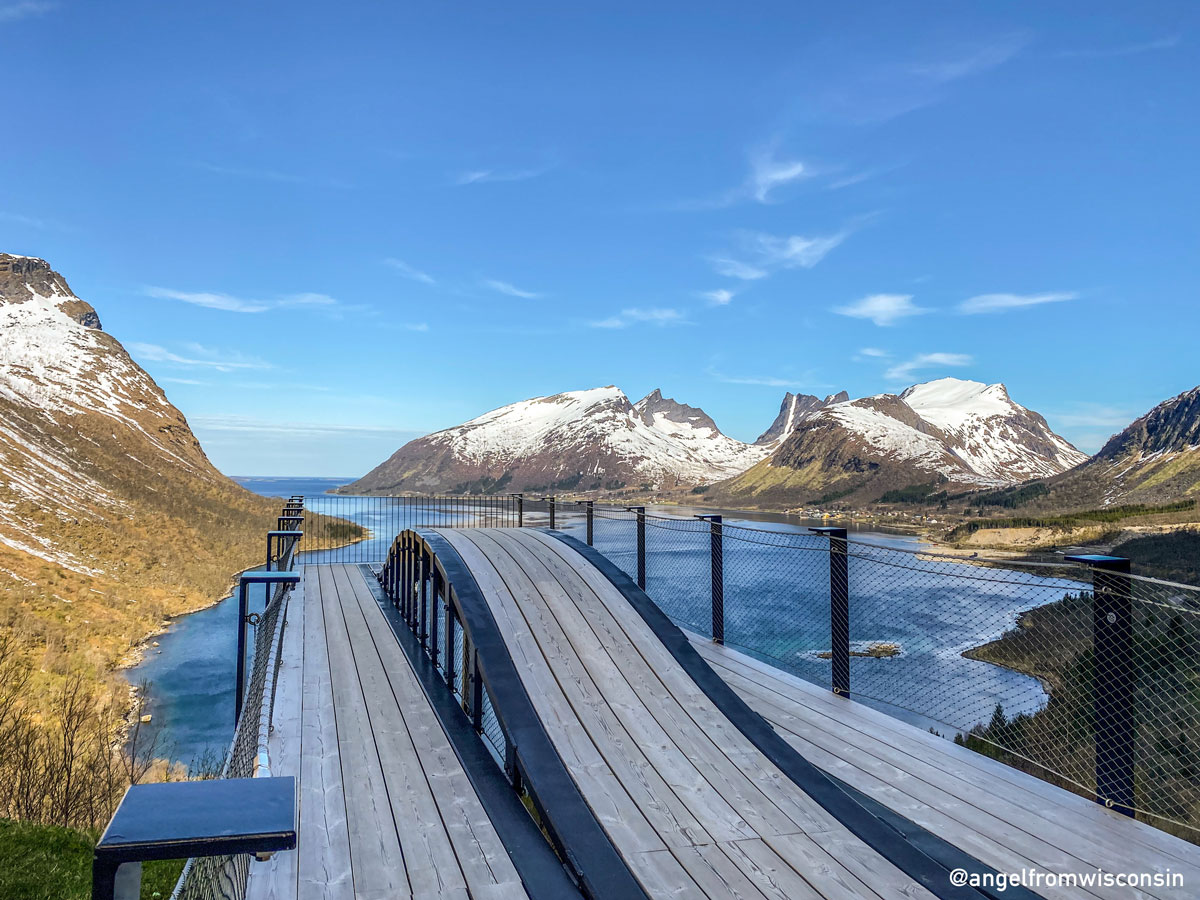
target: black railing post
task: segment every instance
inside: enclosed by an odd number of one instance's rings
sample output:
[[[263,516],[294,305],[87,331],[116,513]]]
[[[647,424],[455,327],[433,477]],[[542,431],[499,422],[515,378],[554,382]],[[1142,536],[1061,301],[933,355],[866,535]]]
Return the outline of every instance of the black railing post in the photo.
[[[723,557],[723,516],[715,515],[697,515],[696,518],[710,523],[711,596],[711,629],[713,643],[724,644],[725,632]]]
[[[1134,788],[1136,721],[1134,705],[1135,683],[1133,613],[1130,559],[1096,555],[1066,556],[1067,561],[1081,563],[1091,568],[1093,581],[1093,700],[1095,759],[1096,801],[1125,815],[1134,816],[1135,792]]]
[[[585,541],[588,546],[594,546],[594,500],[585,500],[583,501],[576,501],[577,505],[584,505],[585,509]]]
[[[282,562],[283,558],[286,554],[283,548],[283,540],[299,541],[303,535],[303,531],[269,531],[267,537],[266,571],[272,571],[273,564]]]
[[[474,731],[478,734],[482,734],[483,730],[482,717],[483,705],[482,701],[483,681],[478,671],[479,663],[477,653],[470,653],[470,662],[469,713]],[[464,634],[464,648],[467,642]]]
[[[429,653],[435,668],[437,667],[439,653],[438,640],[438,606],[443,590],[449,589],[444,584],[437,566],[431,563],[431,591],[428,605],[422,608],[422,616],[428,608],[429,641],[427,645],[422,637],[422,645]]]
[[[548,503],[549,519],[549,528],[553,531],[556,527],[556,498],[553,496],[549,496],[541,498]]]
[[[846,697],[850,695],[850,642],[849,609],[848,554],[847,529],[834,527],[810,528],[813,533],[822,534],[829,538],[830,608],[832,689],[835,694]]]
[[[240,579],[238,589],[237,663],[236,670],[235,697],[235,711],[234,722],[235,728],[239,721],[245,692],[246,636],[246,631],[248,616],[248,596],[249,582]]]
[[[646,523],[644,506],[635,506],[633,507],[626,507],[626,511],[630,511],[636,513],[637,582],[638,587],[645,591],[646,585]]]
[[[519,493],[509,495],[515,499],[517,512],[517,528],[523,527],[524,523],[524,499],[523,494]]]
[[[419,606],[419,615],[413,618],[417,623],[422,642],[424,642],[429,626],[429,613],[430,607],[428,586],[426,577],[429,564],[425,553],[422,549],[418,554],[418,576],[421,580],[419,594],[414,594],[414,600]]]

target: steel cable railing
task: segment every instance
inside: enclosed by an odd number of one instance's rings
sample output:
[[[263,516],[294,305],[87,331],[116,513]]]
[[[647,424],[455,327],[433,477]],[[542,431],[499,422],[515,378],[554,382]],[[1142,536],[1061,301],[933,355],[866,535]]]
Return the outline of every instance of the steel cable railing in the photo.
[[[224,779],[270,777],[269,741],[291,589],[291,583],[262,584],[264,601],[262,612],[249,616],[254,635],[250,645],[250,670],[233,739],[218,777]],[[251,859],[249,853],[230,856],[208,856],[188,859],[170,900],[244,900]],[[272,565],[276,571],[289,572],[294,568],[300,534],[296,528],[296,539],[281,541]]]
[[[1094,796],[1193,839],[1200,835],[1200,743],[1191,739],[1200,724],[1200,588],[1117,573],[1119,591],[1108,582],[1098,605],[1093,581],[1105,575],[1088,562],[1029,563],[942,554],[907,541],[887,541],[808,529],[674,517],[657,511],[552,497],[514,495],[505,497],[321,498],[310,504],[309,517],[327,517],[332,534],[349,522],[370,528],[368,539],[338,549],[305,544],[306,561],[358,561],[373,558],[407,527],[555,527],[591,544],[636,581],[643,574],[647,594],[680,626],[705,637],[719,639],[822,687],[833,689],[1069,789]],[[1097,615],[1107,616],[1114,595],[1127,598],[1117,625],[1096,630]]]

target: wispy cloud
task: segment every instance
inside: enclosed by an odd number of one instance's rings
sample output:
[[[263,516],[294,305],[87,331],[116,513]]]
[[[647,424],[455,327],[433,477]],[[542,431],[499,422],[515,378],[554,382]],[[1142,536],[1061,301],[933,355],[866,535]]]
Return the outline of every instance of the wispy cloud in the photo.
[[[430,329],[429,323],[422,322],[418,323],[401,323],[398,327],[403,330],[415,332],[428,332]]]
[[[1002,293],[979,295],[967,299],[957,306],[962,314],[975,314],[999,312],[1051,303],[1062,302],[1077,299],[1079,295],[1077,292],[1049,292],[1037,294],[1020,294]]]
[[[27,1],[0,5],[0,23],[17,21],[46,14],[59,6],[58,2],[39,2],[39,0],[25,0]]]
[[[469,170],[461,173],[453,179],[456,185],[463,186],[493,182],[513,182],[522,181],[538,177],[546,172],[546,168],[531,168],[529,169],[485,169]]]
[[[198,344],[190,343],[183,346],[188,355],[177,353],[157,344],[132,342],[127,345],[130,352],[145,361],[156,362],[183,367],[207,368],[222,372],[253,369],[257,370],[274,368],[271,364],[257,358],[249,357],[234,351],[221,351]]]
[[[343,189],[353,187],[350,183],[338,178],[291,173],[277,170],[221,165],[202,161],[195,164],[199,169],[219,175],[289,184]]]
[[[0,211],[0,220],[14,223],[23,226],[40,230],[54,230],[65,231],[70,229],[54,221],[38,217],[33,217],[11,212]]]
[[[632,324],[645,323],[662,327],[666,326],[686,324],[688,320],[685,314],[680,310],[671,308],[628,308],[621,311],[619,315],[588,322],[589,327],[605,329],[618,329],[627,327]]]
[[[741,261],[726,257],[713,257],[710,261],[718,274],[743,280],[756,280],[766,278],[769,274],[765,269]]]
[[[524,299],[536,299],[542,296],[542,294],[520,289],[512,284],[501,280],[493,279],[485,279],[483,282],[484,286],[498,292],[506,295]]]
[[[856,362],[860,362],[889,359],[891,355],[888,351],[878,348],[870,347],[866,347],[858,350],[856,354],[852,357],[852,361]]]
[[[848,233],[844,231],[832,235],[807,237],[802,235],[777,236],[761,232],[743,232],[738,236],[742,259],[730,255],[714,257],[710,259],[715,271],[719,274],[744,280],[758,280],[780,270],[814,267],[830,252],[844,241]]]
[[[935,352],[918,355],[891,367],[885,373],[885,379],[890,381],[907,382],[919,371],[935,368],[952,367],[961,367],[971,364],[973,358],[969,355],[959,353]]]
[[[328,436],[382,436],[397,435],[415,436],[421,433],[398,429],[368,425],[325,423],[299,423],[262,421],[254,418],[230,415],[226,416],[190,416],[192,424],[199,428],[211,431],[234,432],[254,434],[303,437]]]
[[[1061,58],[1076,58],[1091,59],[1121,57],[1162,50],[1172,49],[1179,46],[1182,42],[1181,35],[1171,35],[1152,40],[1104,48],[1090,48],[1059,51],[1056,55]]]
[[[144,292],[149,296],[157,298],[174,300],[202,307],[238,313],[260,313],[275,309],[294,308],[331,308],[339,305],[336,299],[327,295],[318,293],[303,293],[287,295],[269,300],[253,300],[222,293],[180,291],[161,287],[147,287]]]
[[[1140,414],[1134,410],[1097,404],[1080,404],[1071,412],[1047,413],[1057,424],[1070,427],[1104,427],[1117,429],[1126,427]]]
[[[938,83],[951,82],[995,68],[1007,62],[1021,52],[1029,44],[1029,38],[1026,34],[1014,33],[995,37],[985,42],[965,46],[936,60],[919,63],[910,67],[912,73]]]
[[[410,265],[402,260],[391,257],[383,259],[383,263],[399,272],[403,276],[412,280],[429,285],[433,285],[437,283],[434,278],[425,272]]]
[[[708,301],[711,305],[718,306],[728,305],[736,295],[736,292],[726,289],[716,289],[711,291],[701,292],[700,296]]]
[[[852,303],[836,307],[832,311],[840,315],[872,321],[875,325],[883,327],[891,326],[902,319],[931,312],[932,310],[914,305],[911,295],[889,294],[877,294],[867,296]]]
[[[202,380],[163,376],[158,378],[157,381],[167,383],[192,386],[209,386],[212,382],[200,381]]]
[[[746,188],[747,192],[759,203],[769,203],[772,191],[812,174],[810,168],[803,162],[797,159],[782,159],[777,156],[777,144],[773,142],[770,146],[754,154],[751,159],[751,170]]]
[[[741,375],[732,375],[710,368],[707,373],[716,381],[731,384],[769,387],[791,389],[812,389],[812,380],[810,372],[799,378],[769,376]]]

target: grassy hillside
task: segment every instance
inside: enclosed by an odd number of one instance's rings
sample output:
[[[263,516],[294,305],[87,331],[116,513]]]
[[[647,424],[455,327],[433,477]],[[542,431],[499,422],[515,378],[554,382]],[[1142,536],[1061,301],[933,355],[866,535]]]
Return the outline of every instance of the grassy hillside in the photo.
[[[16,822],[0,819],[0,896],[6,900],[88,900],[91,895],[91,856],[98,834],[94,832]],[[182,869],[183,861],[157,861],[143,864],[141,897],[145,900],[158,900],[169,897]]]

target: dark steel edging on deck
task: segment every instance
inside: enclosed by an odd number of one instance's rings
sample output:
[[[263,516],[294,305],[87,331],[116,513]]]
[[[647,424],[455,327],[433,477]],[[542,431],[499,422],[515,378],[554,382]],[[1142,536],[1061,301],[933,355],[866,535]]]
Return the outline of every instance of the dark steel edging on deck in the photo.
[[[1042,900],[1041,896],[1016,884],[1005,889],[961,887],[950,884],[950,871],[961,868],[972,874],[996,874],[996,870],[817,767],[789,744],[722,679],[697,652],[685,634],[626,573],[598,551],[570,535],[556,531],[545,532],[571,548],[597,568],[624,597],[703,692],[746,738],[807,794],[862,841],[941,900],[1006,900]]]
[[[435,530],[419,529],[414,532],[427,545],[458,603],[462,626],[477,654],[479,671],[486,684],[495,711],[514,748],[520,779],[527,784],[544,826],[570,870],[579,878],[583,895],[596,900],[648,900],[648,896],[611,841],[580,792],[539,719],[488,604],[471,571],[453,546]],[[497,773],[510,797],[516,795],[463,715],[460,707],[430,663],[417,677],[436,679],[437,690],[425,689],[431,701],[443,698],[457,714],[491,771]],[[400,616],[388,616],[394,630],[404,624]],[[532,825],[528,812],[521,808],[521,815]],[[537,835],[544,848],[550,849],[543,836]],[[406,654],[410,648],[402,641]]]
[[[485,810],[532,900],[552,900],[582,896],[564,867],[474,730],[455,697],[448,690],[436,667],[386,595],[369,565],[360,563],[359,568],[417,678]]]

